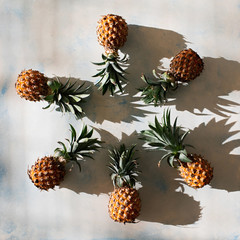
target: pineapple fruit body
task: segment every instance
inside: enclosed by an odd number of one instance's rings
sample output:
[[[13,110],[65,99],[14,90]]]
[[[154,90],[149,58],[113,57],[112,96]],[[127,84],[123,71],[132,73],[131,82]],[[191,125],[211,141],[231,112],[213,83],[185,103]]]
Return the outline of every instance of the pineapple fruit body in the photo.
[[[124,19],[120,16],[112,14],[107,14],[102,17],[98,22],[97,31],[97,35],[99,44],[102,45],[107,53],[115,53],[117,52],[119,48],[123,46],[127,39],[128,32],[128,28],[127,24]]]
[[[112,192],[109,200],[108,209],[110,217],[115,221],[122,223],[133,223],[138,216],[139,216],[141,208],[141,202],[138,191],[136,189],[128,187],[120,187],[122,188],[117,188]]]
[[[42,98],[48,95],[50,91],[50,89],[47,83],[48,79],[44,76],[44,74],[36,70],[28,69],[30,70],[25,70],[21,72],[18,76],[15,86],[17,93],[18,94],[23,98],[30,101],[38,101],[42,100]]]
[[[189,186],[195,188],[201,188],[206,185],[209,184],[213,177],[213,168],[209,165],[211,164],[200,155],[194,154],[188,154],[188,158],[192,161],[190,162],[181,162],[181,165],[178,167],[180,175]]]
[[[27,171],[29,177],[35,186],[40,189],[48,191],[50,189],[54,189],[54,187],[60,185],[60,184],[64,179],[65,174],[66,172],[65,167],[65,163],[58,158],[60,157],[46,156],[42,158],[37,160],[34,165],[32,165],[30,169]]]
[[[199,76],[203,69],[204,65],[202,60],[196,52],[191,49],[185,49],[180,52],[171,60],[169,74],[173,75],[176,81],[187,82],[193,80],[198,76]]]

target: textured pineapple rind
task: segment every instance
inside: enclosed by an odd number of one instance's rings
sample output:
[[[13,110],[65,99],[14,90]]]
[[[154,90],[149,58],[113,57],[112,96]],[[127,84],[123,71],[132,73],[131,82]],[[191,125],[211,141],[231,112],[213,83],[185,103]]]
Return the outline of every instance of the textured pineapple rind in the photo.
[[[183,163],[178,167],[180,176],[181,176],[188,185],[194,188],[201,188],[208,184],[209,184],[213,177],[213,168],[209,165],[211,164],[200,155],[194,154],[188,154],[188,157],[192,162]]]
[[[204,64],[202,60],[198,54],[190,48],[181,51],[171,60],[169,73],[170,72],[172,74],[177,81],[187,82],[193,80],[198,76],[199,76],[202,71],[204,67]]]
[[[46,156],[42,158],[37,160],[34,165],[32,165],[30,169],[27,170],[28,175],[31,180],[36,187],[42,190],[46,190],[47,191],[50,189],[54,189],[54,187],[60,185],[60,183],[64,180],[65,172],[66,174],[65,168],[65,164],[62,160],[61,158],[57,157],[50,156]]]
[[[111,193],[108,206],[108,211],[111,218],[115,221],[122,223],[131,223],[135,222],[135,219],[139,216],[141,208],[141,202],[138,191],[136,189],[127,187],[120,187],[122,188],[117,188]]]
[[[23,70],[18,76],[17,80],[15,84],[16,91],[18,95],[23,98],[30,101],[39,101],[49,94],[50,90],[50,89],[47,83],[48,79],[48,78],[44,76],[44,74],[36,70],[29,69],[27,70]]]
[[[126,54],[121,58],[116,54],[105,54],[107,55],[102,54],[102,59],[103,61],[99,63],[95,63],[93,64],[102,66],[102,68],[97,70],[99,72],[92,77],[97,77],[101,78],[94,84],[98,87],[98,89],[102,91],[102,95],[103,95],[109,90],[112,96],[113,96],[117,89],[123,92],[123,89],[122,84],[126,82],[126,79],[124,75],[125,71],[123,68],[127,66],[126,62],[128,61],[128,57]]]
[[[105,15],[98,21],[97,32],[98,41],[100,45],[104,46],[106,52],[110,53],[117,52],[120,47],[122,47],[125,43],[127,39],[128,31],[128,27],[126,21],[120,16],[112,14],[108,14],[106,15]]]

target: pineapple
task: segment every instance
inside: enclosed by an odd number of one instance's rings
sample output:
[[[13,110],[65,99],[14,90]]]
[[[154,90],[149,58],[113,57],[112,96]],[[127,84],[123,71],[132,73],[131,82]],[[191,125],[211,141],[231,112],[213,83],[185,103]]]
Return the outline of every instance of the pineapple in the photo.
[[[136,160],[132,157],[134,157],[135,149],[134,151],[135,146],[128,148],[123,144],[122,144],[119,149],[115,148],[109,151],[112,161],[109,166],[110,170],[112,171],[111,178],[113,182],[114,187],[114,191],[111,193],[108,206],[108,211],[111,218],[115,221],[122,223],[133,223],[140,213],[141,207],[141,202],[138,191],[134,187],[136,183],[139,171],[136,170],[137,166]]]
[[[71,139],[67,139],[69,146],[68,150],[63,142],[57,142],[62,146],[55,149],[56,156],[46,156],[42,158],[37,160],[34,165],[32,165],[30,169],[27,170],[28,175],[31,180],[36,187],[42,190],[46,190],[53,189],[61,183],[64,179],[66,172],[65,165],[70,162],[75,162],[78,166],[81,172],[81,166],[78,160],[82,160],[86,157],[92,158],[91,154],[98,150],[101,142],[96,138],[92,138],[93,130],[88,131],[87,126],[83,126],[82,130],[79,136],[77,137],[76,131],[72,125],[70,125]]]
[[[169,73],[174,76],[174,77],[177,81],[186,82],[193,80],[198,76],[199,76],[203,69],[204,65],[202,60],[196,52],[191,49],[186,49],[184,50],[183,50],[179,53],[171,60]]]
[[[127,62],[128,58],[126,54],[120,59],[118,52],[119,48],[123,46],[127,39],[128,32],[128,28],[127,24],[124,19],[120,16],[112,14],[107,14],[101,18],[98,22],[97,30],[98,42],[103,46],[105,50],[105,54],[102,54],[102,62],[98,63],[94,63],[95,65],[102,66],[102,68],[97,70],[100,71],[92,77],[101,77],[96,83],[99,90],[101,90],[103,95],[109,90],[112,96],[118,88],[123,93],[122,82],[126,82],[126,78],[124,76],[125,71],[123,68],[127,66]]]
[[[33,166],[27,171],[29,177],[35,186],[40,189],[48,191],[50,189],[54,189],[54,187],[60,185],[60,184],[64,179],[66,172],[65,168],[65,164],[60,158],[51,156],[46,156],[42,158],[37,160]]]
[[[103,16],[102,17],[98,22],[97,31],[98,42],[104,47],[106,52],[113,53],[117,52],[119,48],[123,46],[125,43],[127,39],[128,32],[128,28],[127,24],[124,19],[120,16],[112,14],[108,14]]]
[[[197,188],[201,188],[209,183],[213,177],[213,169],[210,165],[208,161],[204,159],[201,155],[193,154],[189,154],[186,149],[186,146],[192,146],[184,143],[185,138],[190,131],[181,132],[182,128],[177,126],[177,117],[175,120],[173,125],[171,125],[170,114],[170,110],[166,110],[168,111],[164,111],[163,119],[161,125],[155,117],[155,124],[149,124],[149,130],[145,130],[141,131],[142,139],[146,141],[148,145],[155,148],[159,150],[165,151],[166,153],[161,159],[159,163],[164,159],[166,159],[171,167],[177,167],[180,175],[183,179],[190,187]]]
[[[19,75],[15,84],[16,91],[18,95],[23,98],[30,101],[39,101],[43,100],[47,101],[48,105],[43,109],[49,108],[53,103],[57,106],[56,110],[63,112],[72,112],[78,120],[80,118],[83,116],[83,110],[81,106],[84,99],[89,96],[89,87],[83,88],[84,84],[79,85],[74,89],[76,83],[70,83],[70,79],[64,84],[60,83],[58,79],[54,80],[51,80],[44,76],[44,74],[36,70],[28,69],[30,70],[23,70]]]
[[[146,84],[147,82],[147,86],[139,89],[142,93],[142,99],[146,104],[152,103],[156,106],[164,104],[167,100],[167,94],[170,90],[174,90],[178,87],[178,83],[188,82],[195,79],[202,72],[204,65],[202,60],[196,52],[191,49],[185,49],[179,53],[171,60],[170,67],[169,71],[162,73],[156,73],[154,70],[153,74],[157,80],[153,81],[148,80],[145,75],[141,77]]]

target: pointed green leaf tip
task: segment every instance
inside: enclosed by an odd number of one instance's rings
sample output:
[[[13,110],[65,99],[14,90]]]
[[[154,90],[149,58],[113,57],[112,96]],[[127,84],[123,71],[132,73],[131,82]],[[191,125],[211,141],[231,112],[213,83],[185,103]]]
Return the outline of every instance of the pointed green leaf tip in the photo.
[[[98,88],[98,89],[102,91],[102,95],[103,95],[109,90],[111,95],[115,95],[113,94],[119,89],[122,93],[123,91],[122,84],[126,82],[126,79],[124,75],[126,73],[124,69],[123,68],[127,67],[127,63],[126,65],[128,59],[127,55],[124,55],[123,58],[118,58],[120,57],[116,54],[110,54],[106,55],[102,54],[102,59],[103,61],[99,63],[94,63],[95,65],[102,66],[102,68],[97,70],[99,72],[92,77],[97,77],[101,78],[95,84]]]
[[[156,116],[154,124],[150,123],[149,126],[150,129],[141,131],[141,139],[145,141],[149,146],[162,151],[165,152],[159,163],[160,165],[161,160],[166,159],[171,167],[175,167],[174,163],[186,162],[190,162],[192,161],[188,158],[188,154],[185,148],[188,145],[183,143],[185,138],[190,131],[183,131],[181,127],[177,126],[177,117],[175,120],[173,126],[171,123],[171,114],[169,109],[164,110],[163,117],[161,123],[158,120]]]
[[[96,138],[92,138],[93,133],[93,129],[89,131],[87,125],[83,125],[82,129],[78,137],[75,128],[70,124],[71,139],[66,139],[69,144],[68,148],[63,142],[57,142],[59,143],[61,147],[55,149],[55,154],[60,157],[60,156],[64,158],[67,162],[73,161],[74,162],[78,165],[80,172],[81,170],[81,166],[79,161],[83,160],[87,157],[93,159],[92,154],[96,151],[101,147],[100,144],[103,143]]]
[[[134,157],[135,152],[135,148],[136,144],[128,148],[123,144],[121,144],[119,148],[113,147],[110,151],[109,149],[109,154],[111,161],[109,166],[108,167],[111,171],[111,178],[113,182],[114,187],[117,188],[125,186],[132,187],[134,187],[137,181],[138,174],[141,172],[137,170],[138,166],[136,159]]]
[[[141,91],[142,100],[147,104],[154,104],[154,106],[160,106],[167,102],[167,93],[171,90],[176,90],[178,86],[177,82],[174,79],[170,74],[166,72],[162,73],[158,73],[157,74],[155,70],[153,70],[153,74],[156,79],[154,80],[150,80],[144,75],[141,76],[141,78],[146,84],[147,82],[147,86],[139,89],[139,91]]]
[[[79,119],[83,117],[84,113],[84,112],[81,105],[90,94],[90,86],[86,87],[84,86],[85,82],[81,84],[78,84],[76,80],[73,84],[69,81],[72,79],[68,79],[68,80],[65,84],[61,83],[60,82],[58,78],[56,76],[56,80],[49,80],[48,83],[49,88],[50,87],[51,91],[49,95],[44,98],[44,100],[48,102],[48,105],[43,109],[46,109],[53,105],[57,106],[56,110],[64,113],[66,112],[70,112],[75,115],[76,119]]]

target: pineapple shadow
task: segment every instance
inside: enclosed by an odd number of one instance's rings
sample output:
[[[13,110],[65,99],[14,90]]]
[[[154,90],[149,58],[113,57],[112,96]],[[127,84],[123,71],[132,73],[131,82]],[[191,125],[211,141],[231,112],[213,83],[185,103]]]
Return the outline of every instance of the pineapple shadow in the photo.
[[[105,119],[111,122],[117,122],[115,123],[125,122],[129,123],[133,121],[138,121],[138,117],[144,117],[148,114],[157,113],[142,108],[140,108],[144,106],[140,103],[136,102],[137,100],[131,94],[127,94],[121,95],[115,94],[114,96],[110,96],[108,91],[104,96],[97,88],[93,83],[88,82],[92,86],[92,90],[91,94],[87,100],[82,106],[85,112],[85,115],[93,122],[97,123],[102,124]]]
[[[175,98],[175,100],[167,103],[167,105],[175,105],[177,110],[182,111],[186,110],[190,112],[194,112],[194,109],[198,109],[200,111],[207,109],[212,112],[218,115],[225,116],[221,111],[232,113],[228,107],[239,106],[240,104],[226,99],[221,98],[221,96],[226,96],[230,93],[234,91],[240,91],[240,65],[238,62],[229,60],[222,58],[217,58],[203,57],[204,65],[204,69],[200,76],[194,80],[190,82],[187,86],[180,86],[176,91],[172,92],[169,96]]]
[[[192,130],[189,135],[186,139],[186,143],[191,143],[196,149],[189,149],[189,153],[191,151],[200,154],[211,163],[211,165],[214,169],[212,182],[210,182],[210,186],[217,189],[224,190],[231,192],[240,190],[239,182],[240,178],[239,155],[234,155],[229,152],[240,146],[239,145],[239,140],[232,140],[237,131],[233,132],[230,132],[230,129],[235,123],[227,124],[227,120],[222,120],[217,122],[213,119],[206,125],[203,123],[198,127]]]
[[[61,183],[60,188],[67,188],[78,194],[83,192],[89,194],[109,194],[113,189],[113,185],[110,176],[110,172],[107,166],[110,160],[107,149],[113,146],[118,146],[122,143],[126,144],[127,147],[137,143],[135,156],[139,163],[139,169],[142,172],[138,178],[142,186],[139,190],[142,203],[142,209],[140,215],[137,220],[143,221],[156,222],[172,225],[185,225],[194,223],[200,218],[201,212],[199,202],[196,201],[191,197],[181,192],[182,191],[176,192],[176,189],[181,189],[181,184],[173,179],[178,177],[177,171],[164,164],[159,168],[157,167],[157,163],[160,157],[160,153],[156,151],[147,151],[142,148],[143,141],[139,139],[139,135],[135,132],[130,135],[123,134],[121,140],[118,139],[107,131],[100,129],[97,130],[101,136],[102,141],[105,141],[104,148],[94,155],[96,160],[88,160],[82,163],[82,171],[79,175],[78,168],[74,166],[73,171],[67,174],[64,181]],[[106,202],[106,212],[108,202]]]

